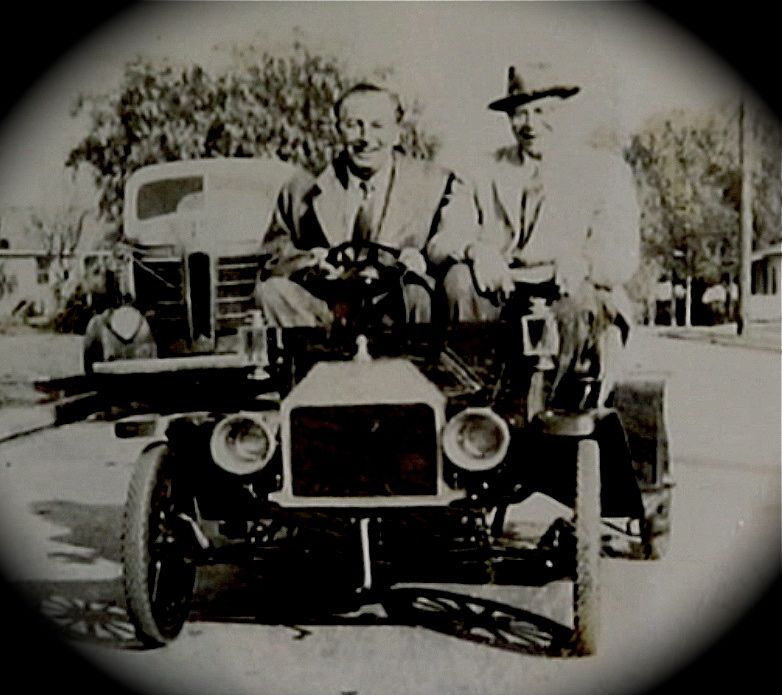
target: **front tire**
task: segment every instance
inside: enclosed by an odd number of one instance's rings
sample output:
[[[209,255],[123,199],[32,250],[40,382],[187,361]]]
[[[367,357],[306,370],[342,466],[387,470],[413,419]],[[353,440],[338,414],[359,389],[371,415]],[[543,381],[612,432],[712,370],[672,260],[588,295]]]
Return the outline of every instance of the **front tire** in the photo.
[[[145,449],[138,459],[131,479],[126,503],[122,542],[123,576],[128,615],[135,628],[138,639],[147,646],[161,646],[173,640],[180,632],[189,614],[195,587],[196,569],[179,514],[191,514],[193,501],[182,494],[181,483],[175,479],[174,459],[167,444],[159,441]]]
[[[576,566],[573,591],[573,619],[574,627],[572,647],[575,654],[581,656],[595,653],[598,640],[600,611],[599,588],[599,567],[601,543],[600,472],[600,451],[596,440],[586,439],[579,442],[576,466],[576,489],[574,512]]]

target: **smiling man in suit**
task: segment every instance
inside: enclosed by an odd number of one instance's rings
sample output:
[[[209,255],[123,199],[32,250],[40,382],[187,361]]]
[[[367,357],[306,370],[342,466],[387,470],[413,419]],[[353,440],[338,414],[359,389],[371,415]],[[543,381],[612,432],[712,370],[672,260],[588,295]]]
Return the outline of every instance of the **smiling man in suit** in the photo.
[[[306,172],[293,178],[281,191],[273,218],[263,242],[263,252],[271,256],[256,290],[256,301],[271,326],[328,326],[335,320],[328,302],[302,283],[303,271],[317,266],[328,269],[328,251],[347,242],[371,241],[398,252],[398,262],[431,286],[440,266],[462,251],[468,240],[476,238],[478,220],[471,191],[451,172],[432,163],[405,157],[399,147],[403,111],[397,95],[372,84],[358,84],[343,94],[334,107],[342,150],[316,178]],[[424,322],[431,319],[431,296],[421,284],[407,283],[403,288],[407,322]]]

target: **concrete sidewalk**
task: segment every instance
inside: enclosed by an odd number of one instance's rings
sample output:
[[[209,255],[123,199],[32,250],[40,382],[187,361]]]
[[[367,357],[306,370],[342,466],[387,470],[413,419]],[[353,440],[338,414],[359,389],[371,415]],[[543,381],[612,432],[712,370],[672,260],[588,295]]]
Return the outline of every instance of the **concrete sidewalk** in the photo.
[[[758,323],[750,325],[743,335],[737,335],[736,324],[725,324],[714,326],[694,326],[690,327],[660,326],[655,327],[657,334],[663,337],[678,339],[693,340],[719,345],[769,351],[782,352],[782,327],[779,322]]]

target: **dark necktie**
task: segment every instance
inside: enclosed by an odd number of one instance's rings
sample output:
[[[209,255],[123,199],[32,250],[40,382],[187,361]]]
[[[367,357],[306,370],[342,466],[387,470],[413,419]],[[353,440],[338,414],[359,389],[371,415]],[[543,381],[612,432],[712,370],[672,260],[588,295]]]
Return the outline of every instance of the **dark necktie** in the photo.
[[[354,223],[352,238],[354,242],[370,241],[373,235],[372,220],[372,209],[370,191],[367,183],[362,181],[360,186],[363,196],[362,201],[357,211]]]

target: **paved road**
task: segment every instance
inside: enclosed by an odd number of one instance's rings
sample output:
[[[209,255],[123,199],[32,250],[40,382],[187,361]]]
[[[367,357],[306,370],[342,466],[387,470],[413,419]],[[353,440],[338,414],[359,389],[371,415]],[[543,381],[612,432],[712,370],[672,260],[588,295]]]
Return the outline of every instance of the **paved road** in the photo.
[[[778,571],[780,507],[779,474],[780,459],[779,354],[665,339],[640,333],[633,350],[634,360],[646,369],[666,372],[669,377],[669,420],[677,481],[672,542],[669,555],[655,563],[605,559],[601,566],[604,609],[603,634],[598,656],[582,659],[549,658],[468,641],[454,631],[439,632],[423,612],[416,627],[397,624],[380,605],[367,606],[363,615],[334,617],[333,613],[293,615],[291,620],[239,620],[234,610],[247,598],[241,578],[223,595],[213,595],[214,581],[206,574],[199,618],[189,623],[180,639],[163,650],[141,651],[123,621],[118,559],[119,523],[126,486],[139,442],[114,440],[105,424],[87,423],[41,433],[0,446],[2,572],[75,637],[79,651],[120,679],[144,691],[160,693],[286,693],[291,695],[448,693],[472,695],[580,693],[621,694],[644,691],[689,662],[754,602],[759,592]],[[509,616],[521,611],[565,622],[569,586],[562,581],[543,588],[444,586],[435,588],[474,602],[489,600],[503,603]],[[537,500],[539,513],[557,512]]]

